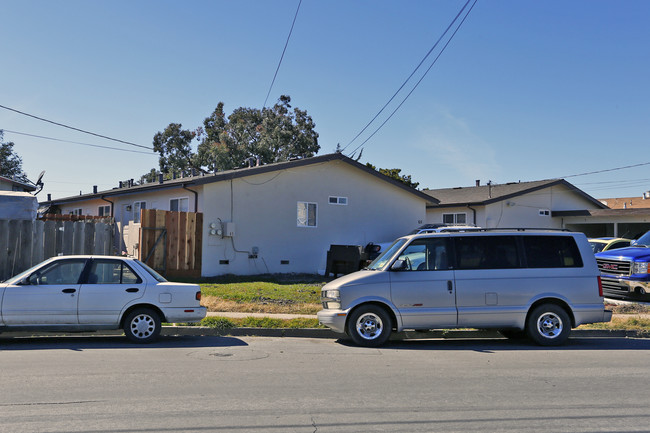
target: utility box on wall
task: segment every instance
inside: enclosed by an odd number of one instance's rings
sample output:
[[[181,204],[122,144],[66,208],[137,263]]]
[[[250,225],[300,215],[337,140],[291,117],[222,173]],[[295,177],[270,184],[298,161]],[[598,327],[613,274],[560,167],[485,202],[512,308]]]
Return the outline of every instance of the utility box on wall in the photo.
[[[227,222],[225,223],[225,227],[224,236],[227,237],[234,237],[235,235],[235,223],[233,222]]]

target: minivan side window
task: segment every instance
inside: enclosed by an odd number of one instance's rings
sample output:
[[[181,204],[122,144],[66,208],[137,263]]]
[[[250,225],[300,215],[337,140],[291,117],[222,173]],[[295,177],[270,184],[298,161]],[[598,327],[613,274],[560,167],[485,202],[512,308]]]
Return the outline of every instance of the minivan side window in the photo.
[[[460,270],[485,269],[503,269],[520,268],[521,266],[517,249],[517,244],[516,237],[512,236],[462,236],[460,237],[454,237],[456,257],[456,268]]]
[[[406,267],[402,270],[424,271],[449,270],[450,267],[447,250],[447,238],[424,238],[415,240],[404,249],[400,254],[398,260],[406,261]]]
[[[569,236],[523,236],[524,249],[526,254],[527,264],[529,268],[551,268],[574,267],[583,267],[582,259],[578,248],[573,237]]]

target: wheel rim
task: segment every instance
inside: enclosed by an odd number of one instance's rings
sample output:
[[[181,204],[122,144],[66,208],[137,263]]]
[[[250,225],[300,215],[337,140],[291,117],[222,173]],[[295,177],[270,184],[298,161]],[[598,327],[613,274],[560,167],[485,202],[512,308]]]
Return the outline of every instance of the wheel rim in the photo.
[[[551,312],[547,312],[539,316],[537,323],[537,327],[538,331],[543,337],[551,339],[558,337],[561,333],[563,329],[563,323],[561,318],[556,314]]]
[[[131,333],[137,338],[144,339],[150,337],[154,332],[156,327],[156,323],[153,317],[149,315],[145,314],[139,314],[133,318],[130,325]]]
[[[366,340],[373,340],[379,337],[382,333],[384,328],[383,323],[380,317],[373,313],[366,313],[359,317],[356,323],[356,329],[359,336]]]

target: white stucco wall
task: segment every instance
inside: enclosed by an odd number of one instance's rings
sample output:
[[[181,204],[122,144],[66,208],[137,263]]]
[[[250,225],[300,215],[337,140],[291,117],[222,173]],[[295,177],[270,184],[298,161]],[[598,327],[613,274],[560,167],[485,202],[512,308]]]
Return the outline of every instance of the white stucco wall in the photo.
[[[369,242],[383,242],[390,241],[423,223],[425,215],[425,201],[406,191],[340,161],[332,161],[321,164],[306,166],[204,185],[204,206],[203,275],[274,273],[301,272],[312,273],[325,271],[326,253],[331,244],[365,245]],[[317,227],[297,227],[297,206],[298,202],[317,203]],[[219,224],[234,223],[235,236],[223,238],[209,234],[211,223]],[[329,196],[346,197],[348,205],[329,205]],[[256,247],[259,258],[248,258]]]
[[[551,212],[565,210],[594,209],[598,207],[576,192],[563,185],[556,185],[551,187],[528,193],[487,205],[471,207],[476,210],[476,225],[485,228],[562,228],[562,218],[554,218],[550,215],[540,215],[540,211],[547,211]],[[427,223],[443,223],[442,215],[448,213],[467,213],[467,223],[473,223],[474,214],[471,209],[466,206],[431,208],[427,209]]]

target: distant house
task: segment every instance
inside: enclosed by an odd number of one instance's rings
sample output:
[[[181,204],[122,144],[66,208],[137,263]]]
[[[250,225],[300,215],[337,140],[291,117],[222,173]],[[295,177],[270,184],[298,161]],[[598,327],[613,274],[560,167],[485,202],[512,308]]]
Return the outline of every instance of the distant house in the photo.
[[[468,224],[486,228],[521,228],[525,227],[546,228],[565,228],[562,219],[554,217],[558,211],[567,211],[591,209],[607,209],[606,205],[588,195],[565,180],[556,179],[538,181],[480,185],[479,180],[475,187],[465,187],[425,190],[424,192],[439,200],[439,204],[427,206],[427,223]]]
[[[7,191],[28,192],[32,192],[36,190],[36,187],[30,184],[22,182],[12,179],[6,177],[0,176],[0,191]]]
[[[424,223],[427,205],[439,202],[433,197],[407,186],[338,153],[309,158],[140,185],[124,185],[104,192],[94,189],[93,193],[48,201],[40,204],[65,214],[113,216],[118,224],[120,236],[128,253],[136,254],[140,209],[149,209],[197,212],[203,212],[202,275],[278,273],[301,272],[313,273],[325,271],[327,251],[332,244],[365,246],[369,242],[391,240]]]

